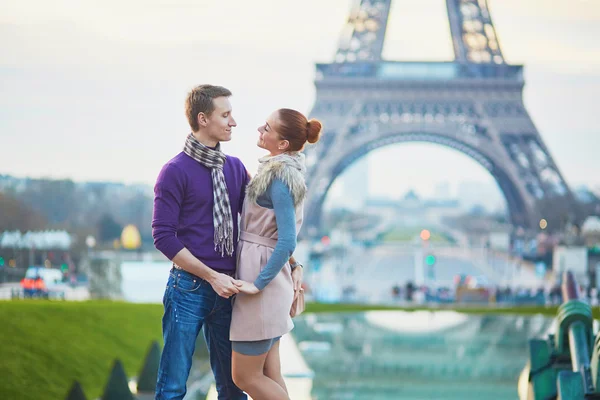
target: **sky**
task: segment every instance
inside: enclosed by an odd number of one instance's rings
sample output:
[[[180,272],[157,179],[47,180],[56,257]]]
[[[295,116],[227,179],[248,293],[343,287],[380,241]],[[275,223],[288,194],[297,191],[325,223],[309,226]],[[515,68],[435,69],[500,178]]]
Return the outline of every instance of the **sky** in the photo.
[[[24,176],[153,184],[162,165],[180,151],[189,130],[182,105],[189,88],[201,83],[221,84],[232,91],[233,114],[238,123],[232,141],[223,145],[226,152],[240,157],[253,173],[264,150],[256,148],[257,128],[274,109],[287,107],[309,112],[315,99],[314,62],[331,62],[352,2],[348,0],[216,0],[52,0],[0,0],[0,174]],[[600,188],[600,115],[597,109],[600,80],[600,0],[488,0],[505,59],[511,64],[525,64],[525,105],[568,184]],[[490,175],[471,159],[455,151],[430,145],[408,143],[377,150],[369,155],[369,190],[376,195],[398,196],[411,187],[422,193],[432,192],[436,182],[461,180],[494,182]],[[383,55],[388,60],[418,60],[445,61],[453,58],[444,0],[395,0],[392,7]]]

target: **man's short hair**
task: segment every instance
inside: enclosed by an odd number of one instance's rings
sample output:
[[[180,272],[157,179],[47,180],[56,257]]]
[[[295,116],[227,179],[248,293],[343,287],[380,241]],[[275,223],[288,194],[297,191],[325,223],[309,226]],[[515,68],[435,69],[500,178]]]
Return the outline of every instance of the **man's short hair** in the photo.
[[[186,115],[190,126],[195,133],[199,128],[197,117],[202,111],[208,118],[214,110],[214,106],[213,99],[220,97],[228,97],[232,95],[231,91],[223,87],[205,84],[197,86],[190,91],[186,99],[185,106]]]

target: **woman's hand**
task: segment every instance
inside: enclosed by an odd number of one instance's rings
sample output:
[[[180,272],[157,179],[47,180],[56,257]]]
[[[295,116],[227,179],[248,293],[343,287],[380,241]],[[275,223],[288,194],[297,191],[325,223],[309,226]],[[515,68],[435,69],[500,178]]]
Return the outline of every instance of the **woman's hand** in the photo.
[[[259,290],[253,283],[240,280],[236,281],[241,283],[241,285],[237,286],[238,289],[240,293],[244,293],[247,294],[252,295],[256,294],[260,292]]]
[[[294,291],[295,295],[294,298],[302,286],[303,276],[303,267],[299,266],[297,266],[292,272],[292,278]]]

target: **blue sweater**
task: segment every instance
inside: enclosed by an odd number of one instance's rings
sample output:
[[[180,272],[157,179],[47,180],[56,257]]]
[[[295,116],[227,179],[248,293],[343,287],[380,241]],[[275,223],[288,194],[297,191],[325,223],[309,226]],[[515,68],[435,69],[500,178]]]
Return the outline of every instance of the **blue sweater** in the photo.
[[[257,278],[254,283],[259,290],[263,290],[266,285],[270,283],[281,270],[293,253],[295,249],[297,239],[295,209],[293,198],[289,188],[279,179],[274,179],[264,194],[257,199],[257,203],[261,206],[266,208],[273,209],[275,213],[278,235],[277,243],[271,256]]]

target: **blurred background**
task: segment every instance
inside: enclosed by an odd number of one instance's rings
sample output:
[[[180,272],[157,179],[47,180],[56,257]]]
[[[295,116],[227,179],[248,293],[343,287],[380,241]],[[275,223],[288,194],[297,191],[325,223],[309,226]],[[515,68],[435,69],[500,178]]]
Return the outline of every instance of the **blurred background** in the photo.
[[[123,357],[128,375],[135,375],[151,338],[160,341],[160,306],[171,263],[153,247],[151,227],[154,182],[162,166],[182,149],[188,130],[183,104],[187,92],[196,84],[209,83],[229,87],[237,127],[223,151],[240,158],[253,174],[264,151],[256,146],[257,128],[274,109],[292,107],[324,121],[323,141],[306,149],[310,173],[306,220],[295,255],[305,266],[305,290],[315,312],[301,317],[290,340],[289,358],[304,366],[297,395],[315,399],[439,398],[516,398],[518,376],[526,362],[527,339],[552,332],[552,315],[564,299],[560,292],[561,272],[573,270],[584,302],[597,306],[600,277],[600,136],[596,97],[600,90],[600,3],[583,0],[503,0],[404,0],[206,1],[82,1],[0,0],[0,300],[5,321],[29,317],[56,321],[53,299],[112,307],[116,304],[148,308],[147,331],[131,326],[130,337],[139,333],[146,341],[130,354],[123,348],[104,358]],[[0,368],[15,383],[0,389],[11,398],[63,398],[75,378],[83,382],[88,396],[99,396],[109,369],[105,360],[87,373],[84,366],[47,382],[45,366],[22,357],[19,349]],[[206,397],[204,361],[200,355],[188,398]],[[3,342],[19,347],[15,337],[31,329],[10,325]],[[45,391],[31,393],[17,385],[33,377]],[[474,314],[453,311],[457,306],[482,311]],[[384,307],[424,311],[368,311]],[[73,341],[87,333],[79,327],[73,331]],[[497,311],[526,312],[530,314],[496,315]],[[58,357],[56,350],[37,350]]]

